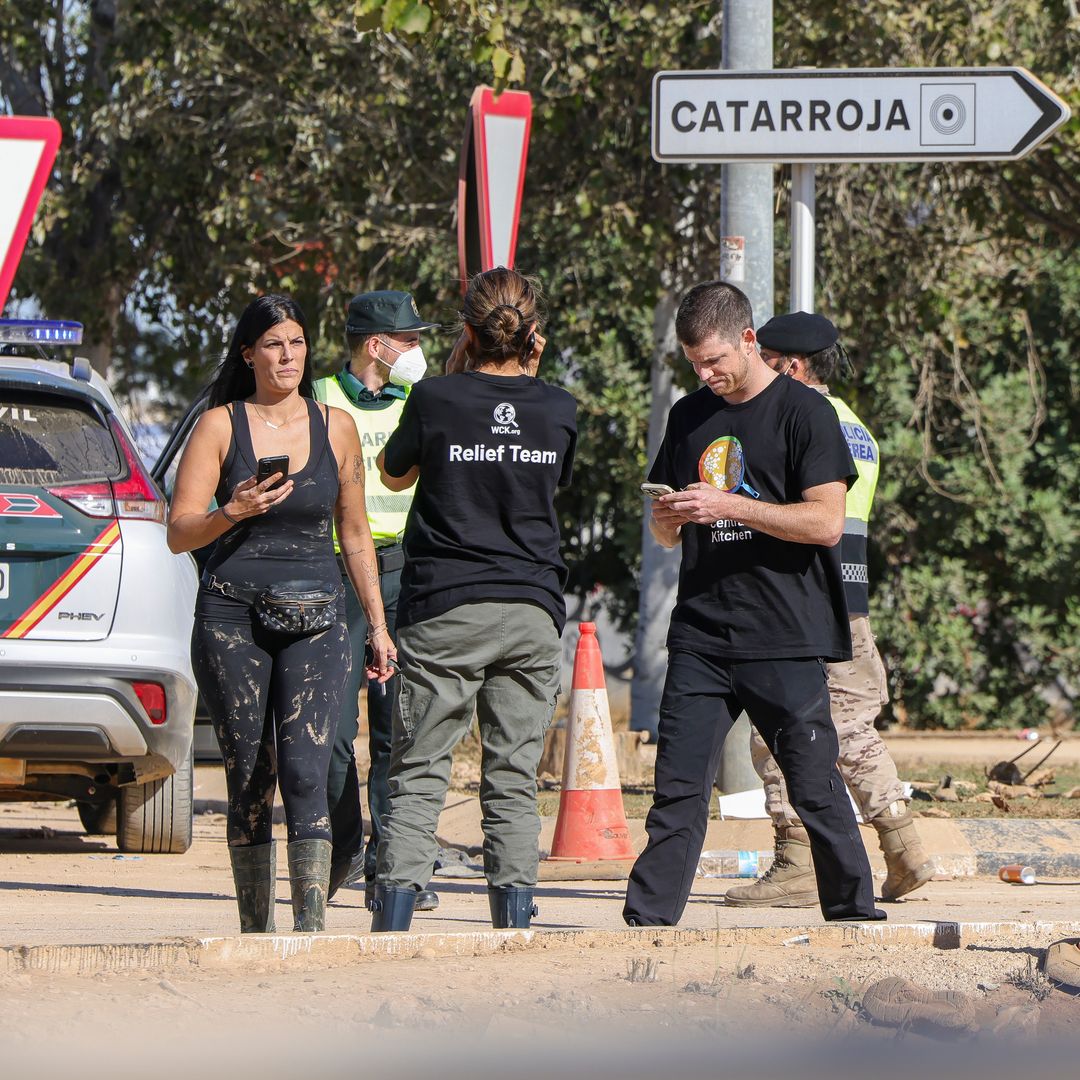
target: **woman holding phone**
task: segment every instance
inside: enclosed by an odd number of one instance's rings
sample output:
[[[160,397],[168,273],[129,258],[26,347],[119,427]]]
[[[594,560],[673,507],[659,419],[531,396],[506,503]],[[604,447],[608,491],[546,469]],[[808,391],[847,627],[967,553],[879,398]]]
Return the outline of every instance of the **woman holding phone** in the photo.
[[[416,384],[379,461],[385,487],[399,491],[419,480],[404,537],[405,560],[397,615],[402,679],[394,710],[389,809],[378,848],[373,931],[409,928],[417,892],[429,882],[436,852],[435,828],[446,794],[454,746],[468,733],[475,710],[483,746],[481,789],[485,866],[493,926],[530,926],[538,862],[539,820],[536,805],[536,772],[560,685],[565,571],[560,555],[560,531],[553,503],[557,487],[570,483],[576,439],[576,403],[568,393],[535,377],[543,345],[536,285],[518,272],[499,267],[472,278],[463,303],[463,330],[447,368],[453,373]]]
[[[280,786],[287,821],[289,877],[295,930],[323,930],[331,848],[325,785],[334,726],[351,655],[332,537],[335,520],[344,560],[368,621],[373,657],[368,677],[386,681],[395,652],[386,632],[372,540],[364,504],[364,464],[355,423],[342,411],[315,403],[312,396],[306,324],[299,306],[287,296],[267,295],[252,301],[240,317],[224,360],[211,385],[207,410],[197,423],[179,465],[168,525],[168,543],[175,553],[214,545],[200,584],[192,640],[192,663],[199,689],[212,718],[225,765],[229,800],[227,835],[242,932],[273,932],[276,859],[271,823],[275,787]]]

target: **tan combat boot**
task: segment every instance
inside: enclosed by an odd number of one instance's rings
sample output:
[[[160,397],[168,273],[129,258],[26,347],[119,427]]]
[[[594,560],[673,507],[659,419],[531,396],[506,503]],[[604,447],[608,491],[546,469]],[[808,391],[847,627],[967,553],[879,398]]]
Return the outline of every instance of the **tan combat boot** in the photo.
[[[881,893],[883,900],[894,900],[921,887],[933,877],[935,870],[934,862],[928,858],[916,831],[915,824],[905,801],[897,800],[869,822],[877,830],[879,843],[885,859],[887,874]]]
[[[812,907],[818,905],[818,895],[808,835],[801,824],[789,824],[775,828],[775,859],[769,870],[752,884],[732,887],[725,895],[726,904],[733,906]]]

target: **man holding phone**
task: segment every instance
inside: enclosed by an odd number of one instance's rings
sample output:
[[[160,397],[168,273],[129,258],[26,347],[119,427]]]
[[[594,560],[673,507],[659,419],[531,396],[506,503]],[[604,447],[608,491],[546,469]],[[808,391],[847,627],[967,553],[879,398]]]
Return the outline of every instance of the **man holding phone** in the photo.
[[[397,604],[404,558],[401,539],[415,490],[393,491],[385,487],[374,461],[399,423],[411,386],[426,374],[426,362],[420,344],[420,332],[438,325],[422,321],[415,301],[409,293],[389,290],[357,294],[349,303],[345,335],[349,358],[339,373],[313,383],[316,399],[347,411],[356,423],[364,454],[366,510],[376,550],[382,599],[390,636],[395,637]],[[370,811],[370,838],[365,851],[354,743],[359,727],[358,699],[364,676],[364,644],[368,633],[364,616],[342,567],[354,663],[344,691],[327,781],[333,845],[329,895],[364,876],[366,900],[370,901],[381,820],[387,809],[393,702],[397,693],[397,675],[383,685],[369,683],[367,701],[369,740],[368,802]],[[418,896],[417,910],[431,910],[438,906],[438,895],[427,889]]]
[[[668,671],[660,707],[654,802],[647,817],[648,844],[631,871],[623,918],[632,926],[675,925],[682,916],[698,864],[721,747],[735,717],[744,709],[769,746],[786,779],[791,800],[807,830],[815,864],[820,907],[826,920],[879,920],[886,916],[875,908],[870,868],[836,763],[839,745],[830,715],[825,663],[852,657],[838,545],[843,530],[845,495],[857,474],[835,412],[819,394],[769,369],[758,352],[750,302],[740,290],[724,282],[706,282],[689,290],[675,317],[678,341],[703,386],[674,405],[648,482],[680,489],[653,499],[650,528],[660,545],[681,548],[679,590],[668,633]]]
[[[927,857],[911,814],[892,757],[873,724],[887,698],[885,670],[870,626],[867,563],[868,524],[879,475],[878,444],[869,430],[847,404],[830,394],[829,384],[846,361],[835,324],[820,314],[797,312],[775,316],[756,331],[762,358],[771,369],[817,390],[837,413],[860,477],[846,496],[845,527],[840,549],[853,652],[853,660],[827,665],[831,709],[840,744],[839,769],[865,821],[875,829],[888,871],[881,893],[883,900],[895,900],[926,884],[935,874],[935,864]],[[767,810],[774,824],[775,858],[769,870],[753,884],[735,886],[726,893],[726,902],[734,906],[808,907],[816,901],[817,893],[807,834],[789,801],[782,774],[759,733],[751,735],[752,762],[764,785]]]

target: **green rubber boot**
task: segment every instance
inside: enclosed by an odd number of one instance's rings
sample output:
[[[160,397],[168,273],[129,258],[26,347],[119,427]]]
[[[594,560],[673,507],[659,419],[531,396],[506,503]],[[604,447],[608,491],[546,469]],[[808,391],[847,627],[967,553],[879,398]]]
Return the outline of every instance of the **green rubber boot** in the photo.
[[[274,907],[276,880],[276,843],[272,841],[268,844],[228,847],[237,899],[241,934],[252,933],[275,933]]]
[[[294,932],[321,932],[325,926],[325,914],[329,882],[332,847],[330,840],[313,839],[292,842],[288,844],[287,852],[294,923]]]

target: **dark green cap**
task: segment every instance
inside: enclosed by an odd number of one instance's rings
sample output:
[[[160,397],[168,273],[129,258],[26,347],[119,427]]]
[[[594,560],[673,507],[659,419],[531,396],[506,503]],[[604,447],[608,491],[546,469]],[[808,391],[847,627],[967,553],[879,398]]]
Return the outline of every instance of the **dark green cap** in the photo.
[[[355,296],[349,301],[346,332],[359,335],[369,335],[381,333],[404,333],[431,328],[439,324],[422,322],[415,301],[410,293],[387,290],[366,293]]]

